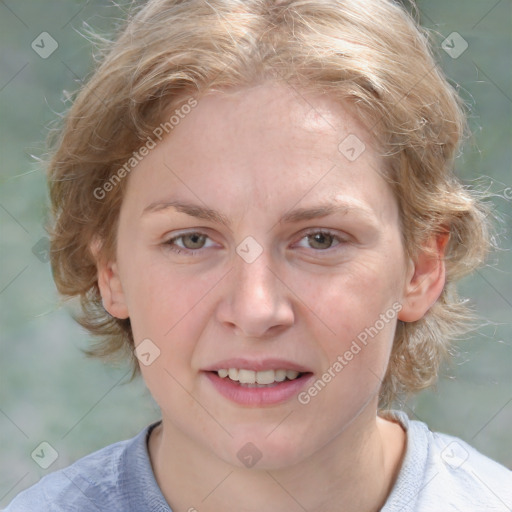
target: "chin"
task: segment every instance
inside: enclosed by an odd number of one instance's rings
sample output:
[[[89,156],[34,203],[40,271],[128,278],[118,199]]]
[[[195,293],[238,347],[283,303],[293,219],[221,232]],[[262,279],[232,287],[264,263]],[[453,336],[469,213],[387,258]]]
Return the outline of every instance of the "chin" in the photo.
[[[249,470],[276,470],[285,469],[300,463],[314,451],[313,447],[309,446],[304,442],[309,436],[294,436],[288,435],[284,428],[280,435],[266,428],[264,433],[248,435],[246,431],[229,442],[231,449],[222,457],[227,463],[240,468],[245,468]]]

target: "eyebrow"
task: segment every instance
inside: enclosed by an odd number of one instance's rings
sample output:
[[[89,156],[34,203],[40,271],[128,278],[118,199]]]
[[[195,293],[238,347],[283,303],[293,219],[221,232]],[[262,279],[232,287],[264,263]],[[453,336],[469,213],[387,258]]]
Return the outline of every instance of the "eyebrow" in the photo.
[[[142,215],[149,213],[160,212],[173,208],[178,211],[197,218],[215,222],[230,228],[231,224],[230,219],[216,210],[183,201],[174,200],[172,201],[160,201],[152,203],[144,209]],[[283,215],[278,222],[283,223],[297,223],[302,221],[325,217],[331,214],[340,212],[345,213],[349,211],[353,211],[361,213],[366,217],[370,217],[370,211],[364,208],[346,203],[338,202],[339,203],[323,204],[307,208],[298,208],[288,212]]]

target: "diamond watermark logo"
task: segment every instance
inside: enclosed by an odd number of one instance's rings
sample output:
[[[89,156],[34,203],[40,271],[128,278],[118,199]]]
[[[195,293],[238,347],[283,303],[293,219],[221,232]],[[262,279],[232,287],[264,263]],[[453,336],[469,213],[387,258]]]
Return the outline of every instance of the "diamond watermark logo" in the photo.
[[[358,159],[360,155],[364,152],[366,148],[364,143],[354,134],[350,134],[339,144],[338,149],[341,154],[351,162],[353,162]]]
[[[263,250],[262,246],[251,236],[248,236],[237,246],[236,251],[238,255],[248,263],[252,263],[262,254]]]
[[[50,251],[50,242],[48,237],[42,237],[32,248],[32,252],[41,262],[45,263],[49,261],[50,257],[49,253]]]
[[[46,59],[52,55],[58,48],[58,44],[56,40],[47,32],[42,32],[32,41],[31,46],[32,48],[41,58]]]
[[[247,468],[251,468],[261,459],[262,455],[261,451],[252,443],[248,441],[237,453],[237,457]]]
[[[442,49],[451,57],[455,59],[459,58],[467,49],[469,45],[465,39],[457,32],[452,32],[441,44]]]
[[[56,461],[58,457],[58,453],[48,442],[44,441],[39,444],[33,451],[31,454],[32,459],[43,469],[47,469]]]
[[[441,451],[441,459],[449,466],[453,469],[457,469],[468,459],[469,455],[467,451],[459,442],[453,441]]]
[[[160,350],[157,345],[148,338],[145,338],[135,349],[135,354],[138,360],[145,366],[150,366],[160,355]]]

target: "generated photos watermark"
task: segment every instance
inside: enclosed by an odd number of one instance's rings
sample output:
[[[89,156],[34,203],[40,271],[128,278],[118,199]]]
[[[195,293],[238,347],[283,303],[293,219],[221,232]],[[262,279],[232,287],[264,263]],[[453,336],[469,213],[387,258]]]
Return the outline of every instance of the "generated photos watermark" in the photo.
[[[366,328],[357,335],[357,339],[353,340],[351,346],[342,355],[338,355],[336,359],[318,379],[306,390],[298,394],[297,399],[302,405],[306,405],[326,387],[328,383],[332,381],[361,351],[368,344],[369,338],[372,339],[391,321],[395,319],[402,308],[402,304],[396,302],[384,313],[380,314],[379,319],[371,326]]]
[[[186,103],[182,104],[179,109],[175,109],[174,113],[170,117],[168,121],[162,123],[152,131],[153,136],[148,136],[146,141],[138,150],[132,153],[133,156],[121,167],[100,187],[95,188],[93,192],[94,197],[99,200],[103,200],[109,192],[113,190],[133,169],[141,161],[156,147],[158,142],[162,141],[163,137],[168,134],[198,105],[197,99],[190,97]]]

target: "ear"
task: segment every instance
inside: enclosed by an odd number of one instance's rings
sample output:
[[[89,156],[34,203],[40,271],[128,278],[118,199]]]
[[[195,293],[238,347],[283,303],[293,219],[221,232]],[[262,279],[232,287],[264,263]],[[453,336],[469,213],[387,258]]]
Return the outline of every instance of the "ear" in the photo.
[[[444,261],[445,249],[449,239],[449,233],[445,232],[440,234],[432,236],[425,245],[418,256],[415,262],[411,262],[411,267],[408,273],[402,298],[402,308],[397,319],[407,322],[413,322],[422,318],[438,299],[441,294],[445,284],[445,265]]]
[[[129,314],[125,299],[117,264],[115,261],[109,261],[100,256],[100,244],[96,239],[91,245],[91,251],[96,259],[98,285],[102,299],[103,305],[106,311],[112,316],[121,319],[129,318]]]

